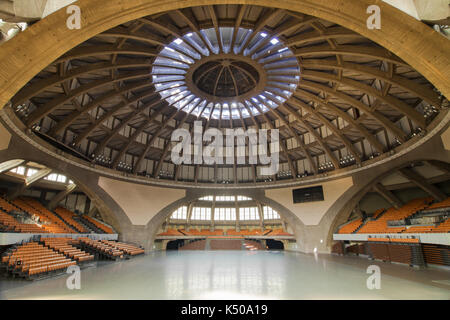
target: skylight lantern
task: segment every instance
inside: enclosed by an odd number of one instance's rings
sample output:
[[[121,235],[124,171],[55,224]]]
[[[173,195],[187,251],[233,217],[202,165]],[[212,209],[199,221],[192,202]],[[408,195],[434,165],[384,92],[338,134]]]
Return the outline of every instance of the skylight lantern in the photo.
[[[271,44],[275,45],[279,43],[279,40],[276,38],[274,38],[270,40]]]

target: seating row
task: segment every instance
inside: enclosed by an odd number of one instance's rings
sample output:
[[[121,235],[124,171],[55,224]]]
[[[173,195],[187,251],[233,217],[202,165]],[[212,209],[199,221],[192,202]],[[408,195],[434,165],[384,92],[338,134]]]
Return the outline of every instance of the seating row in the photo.
[[[366,234],[389,233],[446,233],[450,232],[450,219],[447,219],[443,222],[437,225],[421,226],[406,226],[392,227],[388,225],[388,221],[403,220],[424,209],[433,209],[450,207],[450,197],[441,202],[432,204],[433,198],[423,198],[412,200],[400,208],[399,209],[391,208],[382,213],[379,212],[369,220],[363,223],[362,219],[358,219],[343,226],[339,229],[338,233],[342,234],[359,233]]]
[[[21,245],[20,245],[6,253],[2,257],[2,263],[6,264],[7,268],[7,272],[25,277],[29,277],[52,271],[63,269],[76,264],[76,261],[66,257],[64,254],[57,252],[36,242],[31,242]]]

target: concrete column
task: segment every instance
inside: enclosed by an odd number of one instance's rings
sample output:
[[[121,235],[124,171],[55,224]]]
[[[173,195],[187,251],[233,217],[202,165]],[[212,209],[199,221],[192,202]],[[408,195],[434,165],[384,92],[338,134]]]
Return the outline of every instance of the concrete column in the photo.
[[[167,231],[170,224],[170,217],[171,216],[167,217],[164,223],[163,228],[164,232],[165,232]]]
[[[119,235],[119,241],[121,241],[137,245],[144,247],[146,252],[149,252],[153,250],[153,241],[149,241],[151,236],[149,231],[145,226],[135,225],[131,225],[125,227]]]
[[[186,230],[189,231],[190,227],[192,212],[193,206],[193,202],[192,202],[188,204],[187,215],[186,226]]]
[[[98,211],[97,207],[93,206],[95,207],[92,207],[89,211],[87,215],[90,217],[94,217],[97,213]]]
[[[214,213],[215,209],[215,205],[216,205],[215,201],[215,197],[214,196],[211,208],[211,216],[210,227],[210,231],[214,231],[215,227]]]
[[[267,249],[267,244],[265,239],[264,239],[260,241],[262,242],[261,243],[264,249]]]
[[[257,206],[259,215],[259,222],[261,230],[264,230],[264,224],[263,209],[261,203],[257,202]]]
[[[287,224],[285,220],[280,217],[281,223],[283,230],[287,231],[285,230],[287,230]]]
[[[236,219],[236,224],[235,228],[238,233],[240,230],[240,220],[239,211],[239,207],[238,202],[236,197],[235,199],[235,203]]]

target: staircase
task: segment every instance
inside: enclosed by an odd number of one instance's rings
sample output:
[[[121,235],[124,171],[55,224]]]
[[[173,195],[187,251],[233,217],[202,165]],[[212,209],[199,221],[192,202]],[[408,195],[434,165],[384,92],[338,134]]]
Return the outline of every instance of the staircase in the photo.
[[[387,212],[387,210],[385,209],[379,214],[378,215],[375,219],[372,220],[377,220]]]
[[[375,221],[377,220],[387,212],[387,211],[385,208],[384,211],[383,211],[379,214],[378,215],[375,219],[371,218],[367,218],[362,222],[360,226],[355,229],[356,230],[351,233],[353,234],[357,234],[360,229],[369,221]]]
[[[81,216],[79,216],[78,219],[83,222],[83,224],[87,226],[89,231],[89,229],[93,231],[93,233],[101,234],[105,234],[105,232],[86,219],[85,219]]]
[[[75,215],[74,214],[73,219],[77,222],[83,227],[87,230],[88,230],[88,233],[97,233],[85,223],[83,222],[86,221],[79,216]]]
[[[78,233],[80,233],[80,231],[78,230],[73,226],[67,223],[59,214],[54,211],[51,211],[51,213],[58,217],[60,220],[64,222],[66,226]]]
[[[361,223],[360,226],[359,226],[351,233],[354,234],[358,233],[358,231],[365,225],[368,220],[367,219]]]

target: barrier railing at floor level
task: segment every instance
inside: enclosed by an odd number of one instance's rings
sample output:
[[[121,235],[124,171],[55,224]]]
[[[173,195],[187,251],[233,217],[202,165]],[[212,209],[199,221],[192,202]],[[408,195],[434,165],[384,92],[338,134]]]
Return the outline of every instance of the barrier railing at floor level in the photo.
[[[333,240],[363,241],[367,241],[369,237],[370,238],[384,238],[405,239],[418,238],[421,243],[437,244],[446,245],[450,245],[450,233],[410,233],[406,234],[388,233],[378,233],[376,234],[333,234]]]
[[[9,245],[17,243],[24,241],[28,241],[34,238],[39,236],[42,238],[53,238],[57,237],[70,238],[76,239],[82,237],[88,237],[94,240],[118,240],[118,234],[75,234],[71,233],[67,234],[63,233],[59,234],[54,234],[44,233],[40,234],[28,233],[0,233],[0,245]]]

